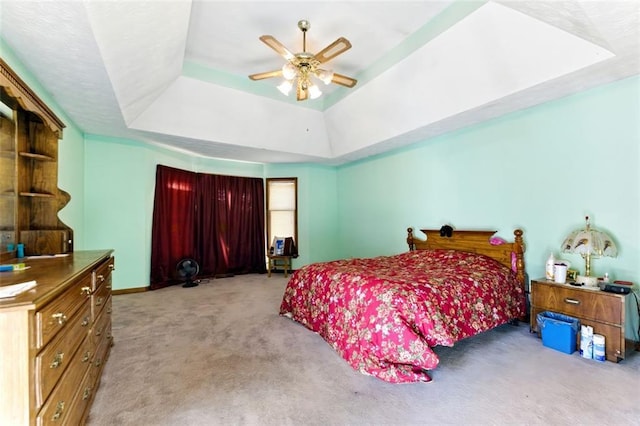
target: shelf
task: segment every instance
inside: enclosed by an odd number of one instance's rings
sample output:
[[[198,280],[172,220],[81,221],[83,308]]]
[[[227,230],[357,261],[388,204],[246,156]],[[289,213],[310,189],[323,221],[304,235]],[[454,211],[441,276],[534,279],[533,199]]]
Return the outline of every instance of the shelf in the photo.
[[[29,192],[20,192],[19,195],[25,197],[47,198],[52,198],[55,196],[52,194],[47,193]]]
[[[40,161],[55,161],[55,158],[46,155],[33,153],[25,152],[19,152],[20,156]]]
[[[3,250],[9,244],[24,243],[26,255],[36,255],[73,252],[73,231],[59,219],[58,212],[70,201],[70,195],[58,188],[58,147],[64,125],[48,108],[0,58],[0,93],[2,100],[9,108],[14,120],[7,125],[3,118],[0,130],[0,239]],[[0,259],[3,264],[9,253],[0,251]],[[15,252],[10,258],[15,258]]]

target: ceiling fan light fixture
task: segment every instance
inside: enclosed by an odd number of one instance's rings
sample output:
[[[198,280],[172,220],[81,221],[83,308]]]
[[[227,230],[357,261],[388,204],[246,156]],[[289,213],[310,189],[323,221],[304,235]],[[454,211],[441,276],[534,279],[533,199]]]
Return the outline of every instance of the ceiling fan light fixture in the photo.
[[[297,76],[298,72],[298,70],[296,66],[290,62],[288,62],[283,65],[282,70],[283,77],[287,80],[292,80]]]
[[[333,71],[321,69],[317,69],[319,70],[316,70],[315,75],[326,85],[327,85],[331,83],[333,78]]]
[[[314,84],[312,84],[307,88],[309,95],[310,99],[315,99],[321,96],[322,93],[318,86]]]
[[[312,76],[319,79],[326,85],[334,83],[350,88],[354,87],[357,80],[350,77],[335,73],[333,71],[318,68],[324,63],[336,57],[352,47],[350,42],[344,36],[339,38],[315,54],[306,51],[306,33],[310,27],[309,20],[299,20],[298,26],[303,36],[303,52],[293,53],[271,35],[263,35],[258,38],[287,61],[279,70],[249,75],[250,79],[255,81],[278,76],[283,76],[286,81],[277,86],[278,90],[287,96],[295,85],[297,101],[301,101],[318,98],[322,93],[318,87],[312,82]]]
[[[281,84],[277,86],[278,90],[286,96],[288,96],[293,87],[293,85],[290,80],[286,80],[281,83]]]

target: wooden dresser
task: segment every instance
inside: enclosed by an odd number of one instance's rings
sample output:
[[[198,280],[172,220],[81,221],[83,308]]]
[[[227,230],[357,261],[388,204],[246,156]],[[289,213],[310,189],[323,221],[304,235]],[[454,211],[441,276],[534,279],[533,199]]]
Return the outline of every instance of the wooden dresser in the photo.
[[[79,425],[84,423],[100,381],[101,373],[113,342],[111,332],[111,272],[115,266],[111,250],[97,251],[78,251],[64,256],[21,259],[29,268],[21,271],[0,272],[0,287],[35,280],[37,284],[34,288],[12,298],[0,298],[0,425]]]
[[[581,325],[592,326],[594,334],[599,334],[605,337],[606,360],[617,362],[624,359],[627,346],[625,339],[625,309],[627,296],[595,290],[591,290],[564,284],[559,284],[543,279],[531,280],[531,307],[530,323],[532,330],[537,331],[537,314],[544,311],[549,311],[566,315],[579,319]],[[578,336],[577,347],[580,340]]]

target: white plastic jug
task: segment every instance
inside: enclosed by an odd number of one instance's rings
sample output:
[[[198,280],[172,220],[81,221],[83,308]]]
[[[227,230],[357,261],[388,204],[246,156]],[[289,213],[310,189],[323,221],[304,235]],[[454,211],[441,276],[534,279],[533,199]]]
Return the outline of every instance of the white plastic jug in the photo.
[[[580,344],[580,353],[583,358],[593,359],[593,329],[591,326],[587,326],[581,325]]]

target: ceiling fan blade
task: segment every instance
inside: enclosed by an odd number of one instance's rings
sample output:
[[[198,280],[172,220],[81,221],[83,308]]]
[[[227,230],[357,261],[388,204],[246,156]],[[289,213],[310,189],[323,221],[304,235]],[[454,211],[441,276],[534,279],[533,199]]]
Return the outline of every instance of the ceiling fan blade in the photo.
[[[292,53],[282,44],[271,35],[264,35],[258,38],[270,47],[287,60],[291,60],[296,56]]]
[[[335,41],[313,56],[321,63],[326,62],[339,55],[352,47],[351,43],[344,37],[340,37]]]
[[[357,82],[357,80],[334,72],[331,82],[334,83],[347,87],[351,88],[355,86]]]
[[[282,71],[281,69],[279,70],[271,71],[249,75],[250,80],[260,80],[273,77],[277,77],[282,76]]]
[[[303,88],[301,84],[298,84],[297,87],[297,100],[300,101],[306,100],[308,97],[308,90]]]

